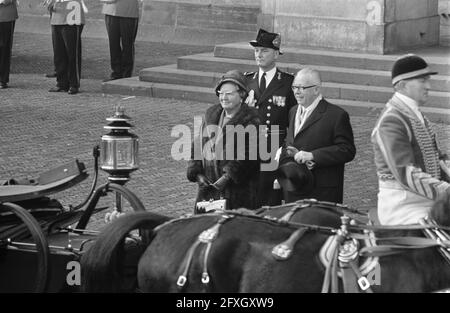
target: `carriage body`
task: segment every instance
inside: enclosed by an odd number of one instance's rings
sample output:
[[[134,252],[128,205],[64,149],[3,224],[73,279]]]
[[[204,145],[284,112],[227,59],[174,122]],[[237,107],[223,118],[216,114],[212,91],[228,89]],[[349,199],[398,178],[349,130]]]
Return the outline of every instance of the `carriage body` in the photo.
[[[48,264],[46,278],[45,289],[41,290],[36,290],[36,281],[39,272],[45,271],[37,260],[37,249],[33,239],[29,238],[13,241],[11,245],[6,245],[0,248],[0,289],[0,293],[45,292],[55,293],[56,292],[78,292],[81,276],[79,264],[81,256],[95,239],[97,235],[93,233],[75,234],[70,235],[66,232],[58,232],[47,236],[47,240],[49,247]]]
[[[4,293],[15,292],[67,292],[78,291],[81,277],[80,258],[96,239],[99,232],[95,230],[88,230],[86,227],[92,215],[109,207],[98,208],[97,204],[100,198],[112,190],[120,200],[121,209],[128,204],[136,211],[145,211],[144,206],[136,196],[124,186],[108,182],[95,189],[98,175],[97,159],[95,159],[94,176],[90,192],[81,204],[74,206],[64,207],[58,200],[51,198],[52,194],[65,190],[85,180],[88,176],[84,164],[76,160],[41,173],[38,177],[27,179],[12,179],[1,182],[0,189],[0,292]],[[116,201],[114,210],[118,210]],[[123,203],[122,199],[129,201]],[[94,153],[95,158],[99,156]]]

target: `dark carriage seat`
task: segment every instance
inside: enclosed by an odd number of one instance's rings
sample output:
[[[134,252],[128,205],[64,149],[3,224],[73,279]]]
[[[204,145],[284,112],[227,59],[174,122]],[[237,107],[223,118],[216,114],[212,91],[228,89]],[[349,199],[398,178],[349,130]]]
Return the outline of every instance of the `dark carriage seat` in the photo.
[[[30,179],[11,179],[3,181],[3,185],[0,186],[0,203],[5,202],[15,202],[37,199],[53,193],[59,192],[77,184],[86,179],[88,175],[85,167],[83,163],[76,160],[42,173],[38,177]]]
[[[51,221],[65,211],[64,207],[58,200],[47,197],[48,195],[65,190],[77,184],[86,179],[88,175],[84,164],[76,160],[49,170],[32,179],[11,179],[3,181],[3,185],[0,185],[0,238],[12,236],[19,238],[21,234],[29,232],[23,226],[18,217],[2,204],[7,202],[16,204],[26,209],[41,223],[46,223]]]

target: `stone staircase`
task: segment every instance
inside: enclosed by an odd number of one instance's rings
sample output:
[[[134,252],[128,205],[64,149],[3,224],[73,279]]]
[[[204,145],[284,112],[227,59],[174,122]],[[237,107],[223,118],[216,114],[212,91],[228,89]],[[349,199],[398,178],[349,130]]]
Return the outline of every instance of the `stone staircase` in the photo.
[[[304,66],[312,66],[321,72],[323,82],[323,95],[333,102],[343,107],[353,115],[371,115],[376,116],[392,94],[393,90],[391,85],[390,70],[398,55],[385,55],[365,54],[297,48],[285,48],[278,61],[279,68],[288,72],[294,73]],[[238,69],[242,71],[254,71],[256,67],[254,62],[253,49],[247,42],[216,45],[213,52],[180,57],[176,64],[145,69],[141,70],[138,77],[112,81],[102,84],[104,93],[128,94],[155,97],[183,99],[211,103],[217,103],[217,98],[212,89],[220,76],[230,69]],[[450,123],[450,48],[442,47],[416,52],[427,60],[431,68],[439,72],[439,75],[433,76],[429,103],[422,109],[432,121]]]

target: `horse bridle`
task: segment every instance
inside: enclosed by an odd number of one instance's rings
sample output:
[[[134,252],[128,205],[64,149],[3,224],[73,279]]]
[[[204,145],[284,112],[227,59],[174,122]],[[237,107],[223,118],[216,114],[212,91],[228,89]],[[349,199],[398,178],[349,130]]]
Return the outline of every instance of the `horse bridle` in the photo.
[[[336,264],[336,260],[339,259],[341,267],[345,292],[358,292],[357,288],[345,283],[346,280],[351,281],[353,280],[351,276],[356,275],[358,283],[361,289],[367,292],[373,292],[370,288],[370,284],[359,271],[354,261],[357,257],[351,257],[346,260],[340,257],[342,250],[346,250],[343,245],[347,242],[351,242],[357,239],[364,239],[370,234],[377,230],[422,230],[427,238],[417,237],[386,237],[376,238],[377,241],[389,241],[390,244],[376,245],[367,246],[361,249],[356,248],[357,252],[360,256],[377,257],[394,254],[401,253],[408,250],[436,247],[450,266],[450,236],[446,232],[449,228],[444,226],[440,226],[434,221],[428,218],[421,219],[419,225],[394,226],[354,225],[349,225],[348,218],[341,217],[342,222],[341,229],[337,230],[337,239],[338,245],[336,245],[332,261],[327,267],[322,292],[328,291],[330,277],[337,271]],[[337,281],[332,279],[331,286],[333,292],[337,292]],[[366,233],[364,234],[350,232],[350,228],[356,230],[362,230]],[[352,271],[344,270],[349,267],[353,270]]]

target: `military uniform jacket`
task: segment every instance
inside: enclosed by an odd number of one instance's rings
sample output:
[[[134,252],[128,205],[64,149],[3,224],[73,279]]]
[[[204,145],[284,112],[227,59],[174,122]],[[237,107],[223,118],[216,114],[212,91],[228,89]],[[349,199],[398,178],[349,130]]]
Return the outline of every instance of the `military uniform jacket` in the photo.
[[[0,4],[0,22],[8,22],[16,20],[18,17],[17,5],[16,0],[7,0],[2,4]]]
[[[266,136],[271,133],[274,124],[279,126],[279,147],[283,144],[286,134],[289,122],[288,116],[291,108],[297,104],[297,103],[291,88],[294,76],[277,69],[276,73],[270,83],[266,88],[263,94],[260,93],[259,86],[259,72],[254,72],[246,73],[247,85],[249,92],[253,91],[256,102],[254,107],[258,109],[262,125],[266,125]]]
[[[138,0],[104,0],[100,2],[104,2],[102,9],[102,13],[107,15],[123,17],[135,18],[139,18],[139,4]]]
[[[50,21],[51,25],[85,25],[85,9],[84,4],[82,0],[55,0],[54,3]]]

